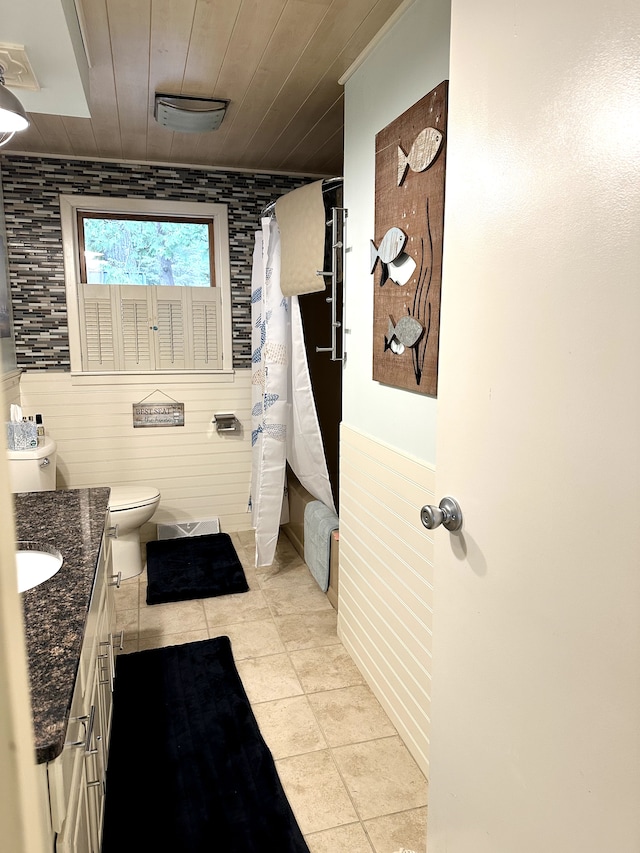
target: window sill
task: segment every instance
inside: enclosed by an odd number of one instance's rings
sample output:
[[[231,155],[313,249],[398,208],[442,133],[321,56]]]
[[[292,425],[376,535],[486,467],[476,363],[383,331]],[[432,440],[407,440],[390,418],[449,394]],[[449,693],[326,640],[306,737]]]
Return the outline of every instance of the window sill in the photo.
[[[196,384],[229,383],[234,382],[236,370],[199,371],[158,371],[139,373],[129,371],[125,372],[95,372],[71,373],[71,385],[123,385],[156,384],[160,382],[173,382],[181,384],[190,383]]]

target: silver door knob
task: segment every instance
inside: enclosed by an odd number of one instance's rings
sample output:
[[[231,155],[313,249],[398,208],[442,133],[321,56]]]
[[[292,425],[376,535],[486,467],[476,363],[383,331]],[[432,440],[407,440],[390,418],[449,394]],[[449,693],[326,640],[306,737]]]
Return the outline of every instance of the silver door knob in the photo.
[[[421,520],[423,525],[428,529],[434,529],[442,524],[448,531],[455,532],[461,528],[463,520],[462,512],[458,503],[454,498],[448,497],[444,497],[440,502],[439,506],[426,505],[421,508]]]

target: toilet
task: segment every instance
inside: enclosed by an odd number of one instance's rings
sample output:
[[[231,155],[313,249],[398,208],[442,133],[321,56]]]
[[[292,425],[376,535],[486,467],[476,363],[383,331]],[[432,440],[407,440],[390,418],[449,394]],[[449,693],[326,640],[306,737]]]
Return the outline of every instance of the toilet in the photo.
[[[109,527],[115,528],[111,541],[114,573],[120,574],[121,579],[128,579],[140,574],[144,567],[141,554],[140,527],[151,519],[159,504],[161,495],[157,487],[141,485],[119,485],[111,487],[109,503]]]
[[[56,490],[56,464],[57,450],[55,442],[46,436],[44,443],[35,448],[28,450],[7,450],[9,473],[9,480],[12,493],[46,491]]]
[[[140,574],[144,567],[141,552],[140,527],[151,519],[159,504],[161,495],[157,487],[142,485],[111,486],[109,505],[109,518],[108,527],[112,528],[111,544],[114,574],[120,574],[121,579],[128,579]],[[56,490],[56,472],[57,450],[55,442],[47,436],[43,444],[31,450],[17,451],[7,451],[10,485],[13,493]]]

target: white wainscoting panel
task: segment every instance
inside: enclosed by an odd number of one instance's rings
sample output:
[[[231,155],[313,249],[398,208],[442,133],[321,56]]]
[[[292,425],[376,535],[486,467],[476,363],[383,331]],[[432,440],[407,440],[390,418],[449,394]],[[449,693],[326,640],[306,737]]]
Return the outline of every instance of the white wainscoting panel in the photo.
[[[22,375],[20,393],[24,414],[42,413],[46,431],[56,442],[58,450],[58,488],[65,488],[142,483],[157,486],[163,496],[152,522],[162,523],[219,517],[222,531],[251,529],[251,516],[247,510],[251,470],[251,398],[249,369],[213,376],[205,381],[165,375],[137,385],[129,376],[126,382],[120,382],[114,377],[100,378],[88,385],[87,377],[74,381],[70,373],[28,371]],[[153,427],[133,428],[131,406],[147,397],[149,402],[184,402],[185,422],[184,427]],[[235,413],[243,427],[241,436],[224,436],[217,433],[212,422],[215,413]]]
[[[11,404],[20,404],[20,371],[14,371],[0,377],[0,386],[2,389],[2,395],[4,406],[2,421],[8,421],[10,417],[10,408]]]
[[[421,524],[420,509],[426,503],[434,503],[434,468],[342,424],[341,432],[339,591],[338,622],[340,637],[391,719],[421,769],[428,776],[431,651],[433,592],[433,537]]]

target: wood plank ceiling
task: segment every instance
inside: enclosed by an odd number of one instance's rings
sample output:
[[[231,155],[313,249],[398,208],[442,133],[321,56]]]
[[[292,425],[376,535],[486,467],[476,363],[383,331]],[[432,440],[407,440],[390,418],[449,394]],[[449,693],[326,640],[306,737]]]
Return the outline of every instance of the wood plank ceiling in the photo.
[[[212,166],[316,175],[342,175],[343,121],[343,90],[338,81],[404,0],[77,0],[78,14],[84,26],[90,64],[90,119],[30,113],[31,126],[2,150],[65,156]],[[231,100],[221,128],[211,133],[180,133],[160,127],[153,118],[155,92]]]

